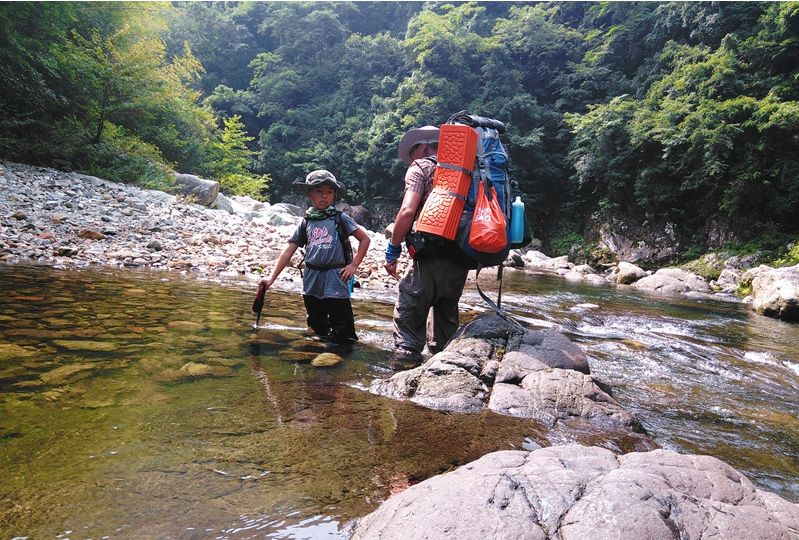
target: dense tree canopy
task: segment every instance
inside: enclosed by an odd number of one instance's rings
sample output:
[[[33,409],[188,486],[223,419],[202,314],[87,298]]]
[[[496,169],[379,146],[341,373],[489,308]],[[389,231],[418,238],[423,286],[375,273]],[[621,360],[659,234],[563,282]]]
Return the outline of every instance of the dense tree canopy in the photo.
[[[799,3],[729,2],[391,2],[31,3],[0,3],[0,156],[48,164],[57,159],[105,176],[145,183],[163,179],[169,169],[214,176],[225,190],[278,200],[289,194],[290,183],[314,168],[328,168],[347,184],[350,203],[395,205],[401,195],[403,167],[395,152],[399,138],[412,126],[443,123],[454,112],[464,109],[503,120],[514,174],[538,236],[551,241],[564,232],[592,231],[604,219],[671,224],[690,245],[799,233],[794,213],[799,195]],[[724,231],[710,241],[708,231]]]

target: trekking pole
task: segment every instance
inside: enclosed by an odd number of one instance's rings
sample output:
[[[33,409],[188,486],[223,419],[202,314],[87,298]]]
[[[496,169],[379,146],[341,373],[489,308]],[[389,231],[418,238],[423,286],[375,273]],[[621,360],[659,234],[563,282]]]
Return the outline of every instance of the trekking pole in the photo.
[[[499,283],[497,301],[496,303],[497,307],[501,308],[502,289],[503,283],[503,271],[504,267],[501,263],[498,267],[497,276],[497,280]]]
[[[265,295],[267,288],[266,283],[261,282],[259,285],[257,293],[254,301],[252,306],[252,310],[256,315],[256,319],[253,328],[257,330],[261,314],[265,301]]]

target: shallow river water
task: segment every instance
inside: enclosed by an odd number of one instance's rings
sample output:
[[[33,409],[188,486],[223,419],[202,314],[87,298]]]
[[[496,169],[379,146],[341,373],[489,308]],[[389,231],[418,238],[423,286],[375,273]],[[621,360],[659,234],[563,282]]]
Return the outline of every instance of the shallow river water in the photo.
[[[354,305],[361,342],[336,368],[317,369],[308,362],[322,350],[304,338],[304,311],[300,295],[270,290],[259,330],[253,330],[250,308],[255,286],[245,283],[209,283],[164,273],[54,270],[40,267],[0,266],[0,538],[344,538],[349,520],[367,514],[392,493],[492,451],[581,440],[579,436],[549,433],[534,422],[491,414],[447,414],[368,394],[358,386],[397,371],[389,355],[392,292],[356,291]],[[799,503],[799,327],[756,315],[740,303],[649,297],[610,287],[578,286],[554,277],[507,271],[502,303],[529,327],[555,327],[580,345],[588,355],[593,374],[611,387],[617,400],[640,419],[658,445],[679,451],[714,455],[743,471],[759,486]],[[463,298],[465,320],[482,309],[471,284]],[[587,436],[594,444],[626,450],[624,442],[596,432]]]

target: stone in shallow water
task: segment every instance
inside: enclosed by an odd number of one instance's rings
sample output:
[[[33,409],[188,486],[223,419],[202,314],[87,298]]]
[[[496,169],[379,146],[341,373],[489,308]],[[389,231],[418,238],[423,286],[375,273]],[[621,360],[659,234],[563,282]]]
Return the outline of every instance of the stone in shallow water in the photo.
[[[79,363],[77,364],[70,364],[58,367],[40,375],[41,380],[46,383],[52,385],[58,385],[73,381],[79,378],[87,376],[92,369],[96,368],[96,365],[92,363]]]
[[[279,351],[279,358],[284,361],[289,362],[298,363],[302,363],[311,362],[314,358],[315,354],[311,352],[297,351]]]
[[[52,342],[53,344],[71,351],[91,351],[104,352],[116,350],[118,348],[118,344],[113,342],[81,340],[67,340],[57,339]]]
[[[316,367],[331,367],[337,365],[343,361],[342,357],[334,353],[321,353],[312,360],[311,364]]]
[[[190,331],[203,329],[205,327],[203,325],[195,322],[189,321],[172,321],[166,325],[167,329],[176,330]]]
[[[194,362],[188,362],[178,369],[166,369],[156,375],[155,379],[161,382],[169,383],[184,380],[190,380],[208,377],[231,377],[235,375],[235,371],[229,367],[219,366],[211,366],[206,364]]]
[[[0,343],[0,361],[22,358],[28,358],[36,355],[36,352],[24,348],[14,344]]]

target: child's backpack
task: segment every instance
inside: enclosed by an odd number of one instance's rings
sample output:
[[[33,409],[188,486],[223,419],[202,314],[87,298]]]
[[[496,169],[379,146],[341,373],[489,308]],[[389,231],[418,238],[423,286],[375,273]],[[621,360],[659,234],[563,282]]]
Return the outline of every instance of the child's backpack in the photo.
[[[312,268],[318,270],[327,270],[337,268],[343,268],[353,261],[352,246],[341,219],[341,211],[336,210],[332,217],[334,220],[338,237],[343,249],[344,258],[344,262],[339,264],[322,267],[306,265],[308,268]],[[308,219],[304,217],[301,223],[299,238],[301,245],[306,245],[308,241],[307,233]],[[303,252],[303,261],[305,257]]]
[[[441,237],[455,242],[465,256],[463,260],[467,267],[472,268],[501,265],[507,258],[511,248],[522,247],[527,244],[511,245],[510,232],[512,192],[511,180],[508,174],[509,158],[498,136],[506,130],[504,124],[498,120],[472,115],[464,110],[452,116],[441,128],[434,186],[416,222],[416,238],[412,238],[408,244],[416,243],[417,252],[420,245],[437,246]]]

